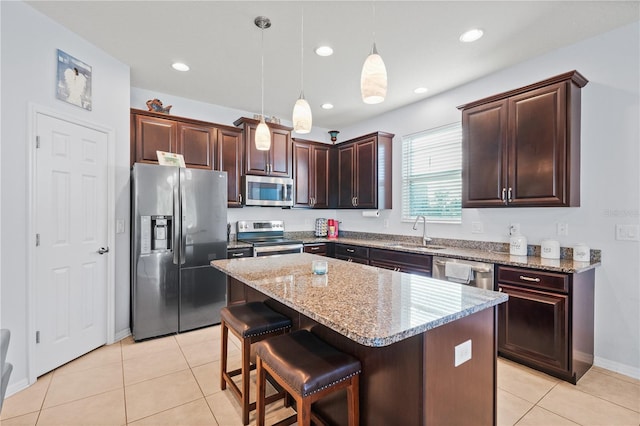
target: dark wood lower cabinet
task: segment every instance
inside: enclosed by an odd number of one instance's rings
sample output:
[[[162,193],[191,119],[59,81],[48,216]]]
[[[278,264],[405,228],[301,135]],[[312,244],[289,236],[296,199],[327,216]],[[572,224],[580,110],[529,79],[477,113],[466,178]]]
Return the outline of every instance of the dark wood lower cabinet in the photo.
[[[324,243],[316,243],[312,244],[305,244],[304,247],[304,252],[307,253],[315,254],[323,256],[327,256],[327,245]]]
[[[369,264],[369,247],[358,246],[343,244],[335,244],[335,253],[334,258],[362,264]]]
[[[568,362],[568,296],[564,295],[519,288],[505,285],[499,285],[499,290],[509,294],[509,300],[500,311],[499,346],[502,352],[526,357],[537,363],[562,370],[566,370]]]
[[[498,308],[498,350],[500,355],[575,384],[593,364],[594,352],[594,299],[595,269],[573,274],[565,274],[499,265],[496,271],[498,290],[509,294],[509,300]]]

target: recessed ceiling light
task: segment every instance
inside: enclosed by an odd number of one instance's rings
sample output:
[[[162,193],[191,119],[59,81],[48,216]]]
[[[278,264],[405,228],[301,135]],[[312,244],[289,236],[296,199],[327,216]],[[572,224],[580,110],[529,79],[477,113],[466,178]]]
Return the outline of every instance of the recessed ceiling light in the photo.
[[[460,36],[459,40],[462,42],[471,42],[475,41],[479,39],[483,36],[483,31],[480,29],[472,29],[468,31],[467,31]]]
[[[429,90],[425,87],[419,87],[415,89],[414,88],[414,93],[419,94],[425,93]]]
[[[333,104],[329,103],[325,103],[321,105],[321,108],[328,110],[333,108],[334,106]]]
[[[190,69],[190,67],[184,63],[176,62],[177,63],[173,63],[172,66],[175,70],[179,71],[183,71],[183,72],[191,70]]]
[[[329,46],[318,46],[320,47],[316,48],[315,52],[318,56],[322,56],[324,57],[329,56],[333,54],[333,49]]]

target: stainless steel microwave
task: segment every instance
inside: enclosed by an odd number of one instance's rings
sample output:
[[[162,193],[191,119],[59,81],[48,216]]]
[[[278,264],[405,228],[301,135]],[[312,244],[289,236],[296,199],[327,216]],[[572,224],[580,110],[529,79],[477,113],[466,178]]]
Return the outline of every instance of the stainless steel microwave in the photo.
[[[242,178],[243,203],[248,206],[265,206],[288,207],[293,206],[293,179],[289,178],[264,176],[244,175]]]

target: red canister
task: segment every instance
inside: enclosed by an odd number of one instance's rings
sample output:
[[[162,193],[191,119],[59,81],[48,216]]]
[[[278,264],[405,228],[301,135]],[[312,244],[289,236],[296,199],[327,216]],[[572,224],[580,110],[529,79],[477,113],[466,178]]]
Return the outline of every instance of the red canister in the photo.
[[[333,219],[328,219],[327,222],[327,238],[330,239],[337,239],[338,235],[338,221]]]

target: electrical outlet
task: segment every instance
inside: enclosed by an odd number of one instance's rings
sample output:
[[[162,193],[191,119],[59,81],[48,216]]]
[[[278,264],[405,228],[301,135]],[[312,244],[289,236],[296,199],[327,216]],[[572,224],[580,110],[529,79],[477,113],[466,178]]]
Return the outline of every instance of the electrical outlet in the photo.
[[[518,223],[511,223],[509,229],[509,235],[515,235],[520,234],[520,224]]]
[[[478,221],[474,222],[472,222],[472,233],[483,233],[483,223]]]
[[[557,235],[560,236],[568,236],[568,223],[557,223]]]
[[[123,219],[117,219],[116,224],[116,233],[120,234],[125,232],[125,220]]]
[[[628,224],[617,224],[615,228],[616,234],[616,240],[625,241],[639,241],[640,237],[640,225]]]
[[[455,345],[454,368],[468,361],[472,358],[472,340],[468,340],[456,346]]]

